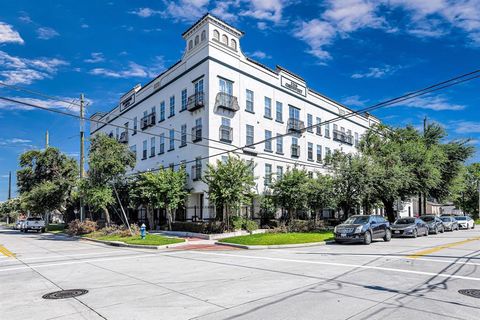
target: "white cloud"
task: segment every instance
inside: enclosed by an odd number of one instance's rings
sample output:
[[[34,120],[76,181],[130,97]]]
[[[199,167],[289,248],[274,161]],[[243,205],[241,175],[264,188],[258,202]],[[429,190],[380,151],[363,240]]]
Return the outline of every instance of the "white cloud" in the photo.
[[[354,96],[349,96],[342,99],[342,103],[347,106],[351,106],[362,107],[369,101],[361,99],[359,95],[352,95]]]
[[[351,78],[357,79],[366,78],[384,78],[396,72],[396,71],[401,68],[397,66],[386,65],[382,67],[372,67],[368,68],[368,70],[362,73],[356,73],[352,74]]]
[[[89,27],[89,25],[85,23],[83,23],[79,26],[84,29],[90,28]]]
[[[19,33],[15,30],[13,28],[11,25],[1,22],[0,23],[0,43],[16,43],[23,44],[24,42]]]
[[[468,121],[454,121],[449,124],[449,127],[453,128],[456,133],[463,134],[480,133],[480,122]]]
[[[217,17],[226,21],[233,22],[237,21],[237,16],[236,12],[232,12],[232,8],[236,9],[240,5],[240,1],[238,0],[225,0],[223,1],[218,1],[215,6],[210,12]]]
[[[161,11],[160,11],[145,7],[146,8],[140,8],[131,11],[128,13],[136,15],[140,17],[145,18],[160,14],[161,14]]]
[[[331,56],[324,48],[325,46],[330,44],[335,36],[337,32],[332,25],[324,21],[318,19],[314,19],[307,22],[304,21],[300,22],[299,26],[295,29],[294,36],[308,44],[310,48],[307,52],[313,55],[321,60],[327,60],[331,58]]]
[[[435,96],[430,96],[422,96],[413,98],[400,103],[399,105],[402,105],[407,107],[424,109],[428,109],[436,111],[446,111],[444,110],[456,111],[465,110],[466,106],[449,102],[447,98],[443,96],[439,95]]]
[[[162,71],[165,69],[163,58],[159,56],[155,58],[155,61],[152,66],[148,67],[138,64],[132,61],[128,63],[128,69],[115,70],[106,68],[95,68],[90,70],[90,74],[102,76],[112,78],[127,78],[134,77],[141,78],[154,77],[158,75]]]
[[[31,59],[12,56],[3,51],[0,51],[0,76],[3,82],[14,85],[15,84],[30,84],[34,81],[52,77],[57,72],[60,67],[68,65],[68,62],[57,58],[49,58],[43,57]]]
[[[247,54],[254,58],[263,59],[271,59],[271,56],[264,52],[259,50],[257,51],[252,52],[254,53]]]
[[[0,138],[0,148],[5,147],[10,147],[29,148],[33,148],[35,147],[30,139],[18,138],[10,138],[4,139],[6,138]],[[1,178],[8,178],[8,175],[2,175]]]
[[[69,101],[73,102],[79,100],[71,97],[58,97],[59,100],[53,99],[43,99],[20,97],[8,97],[14,100],[18,100],[27,103],[39,106],[43,108],[52,109],[62,110],[77,113],[79,112],[79,108],[78,103],[74,104],[69,104],[65,102],[59,101],[60,100]],[[9,110],[24,110],[22,111],[38,110],[34,107],[20,104],[3,100],[0,100],[0,110],[4,109]],[[94,102],[89,99],[85,99],[86,104],[90,105]]]
[[[105,61],[105,59],[103,55],[103,53],[99,52],[93,52],[92,54],[91,52],[91,57],[87,59],[84,60],[84,62],[89,63],[97,63]]]
[[[245,16],[249,16],[261,20],[265,20],[270,21],[274,23],[278,23],[283,22],[283,9],[291,2],[286,0],[249,0],[249,8],[240,12],[240,15]]]
[[[174,19],[176,21],[194,22],[202,16],[207,12],[207,7],[209,3],[209,0],[180,0],[178,1],[165,1],[167,7],[161,13],[162,16]]]
[[[47,27],[41,27],[36,30],[37,34],[37,38],[40,39],[44,40],[48,40],[57,36],[59,36],[59,33],[55,30],[53,28]]]

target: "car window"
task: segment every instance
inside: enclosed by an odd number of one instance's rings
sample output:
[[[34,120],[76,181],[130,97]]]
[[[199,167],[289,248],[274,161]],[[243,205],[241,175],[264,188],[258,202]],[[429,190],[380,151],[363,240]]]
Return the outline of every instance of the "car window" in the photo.
[[[467,220],[467,218],[463,216],[459,216],[454,218],[458,221],[463,221]]]
[[[416,222],[416,219],[414,218],[402,218],[397,220],[396,219],[395,224],[412,224]]]
[[[426,222],[430,222],[435,220],[435,217],[429,216],[424,216],[426,217],[421,217],[422,220]]]
[[[350,217],[343,223],[348,224],[363,224],[369,222],[370,216],[353,216],[351,217]]]
[[[444,222],[450,222],[451,221],[450,217],[443,217],[440,219]]]
[[[42,219],[38,217],[30,217],[26,220],[31,221],[39,221]]]

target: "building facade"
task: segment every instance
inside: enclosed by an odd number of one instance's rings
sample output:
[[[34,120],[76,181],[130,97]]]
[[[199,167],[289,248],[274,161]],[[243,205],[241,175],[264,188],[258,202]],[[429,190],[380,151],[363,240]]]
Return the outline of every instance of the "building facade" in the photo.
[[[184,32],[185,50],[181,60],[144,86],[138,85],[121,97],[118,105],[108,113],[96,113],[91,118],[91,135],[103,132],[117,138],[120,142],[128,144],[138,157],[134,173],[171,166],[177,169],[182,163],[186,166],[192,191],[187,203],[186,219],[205,219],[213,216],[205,191],[207,187],[200,179],[208,163],[224,160],[230,150],[242,158],[255,164],[254,169],[257,193],[263,193],[275,179],[294,166],[307,169],[312,174],[325,171],[323,161],[326,155],[337,149],[347,153],[355,152],[361,136],[371,126],[380,122],[370,114],[349,114],[353,111],[306,86],[306,80],[282,67],[271,69],[245,56],[241,49],[242,32],[208,13]],[[291,133],[283,138],[274,138],[286,133]],[[304,128],[309,128],[303,134],[298,131]],[[251,145],[264,140],[261,144]],[[336,119],[330,123],[324,122]]]

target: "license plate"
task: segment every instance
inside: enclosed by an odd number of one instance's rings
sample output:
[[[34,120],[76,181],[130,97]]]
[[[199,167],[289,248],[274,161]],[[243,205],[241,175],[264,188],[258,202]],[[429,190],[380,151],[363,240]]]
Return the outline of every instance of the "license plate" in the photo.
[[[342,237],[346,237],[347,236],[346,233],[341,233],[340,237],[341,236]]]
[[[399,234],[401,232],[399,231],[394,231],[394,233]]]

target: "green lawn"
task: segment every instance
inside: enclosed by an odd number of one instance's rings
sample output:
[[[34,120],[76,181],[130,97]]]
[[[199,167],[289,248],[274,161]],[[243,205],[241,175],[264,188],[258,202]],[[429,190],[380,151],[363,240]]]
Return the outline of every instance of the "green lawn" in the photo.
[[[239,236],[227,238],[219,240],[221,242],[245,245],[275,245],[298,244],[308,243],[315,242],[319,242],[333,239],[333,233],[330,231],[322,231],[324,232],[301,233],[271,233],[255,234],[243,236]]]
[[[47,232],[54,233],[63,233],[65,229],[65,224],[52,224],[54,223],[50,224],[46,227]]]
[[[475,222],[475,224],[479,224],[480,226],[480,219],[477,219]]]
[[[140,236],[121,237],[116,235],[109,235],[107,236],[96,233],[92,233],[83,236],[85,237],[92,238],[100,240],[111,241],[120,241],[128,244],[143,245],[152,245],[156,246],[173,244],[178,243],[184,242],[184,239],[172,238],[165,237],[160,235],[147,234],[145,239],[143,241]]]

